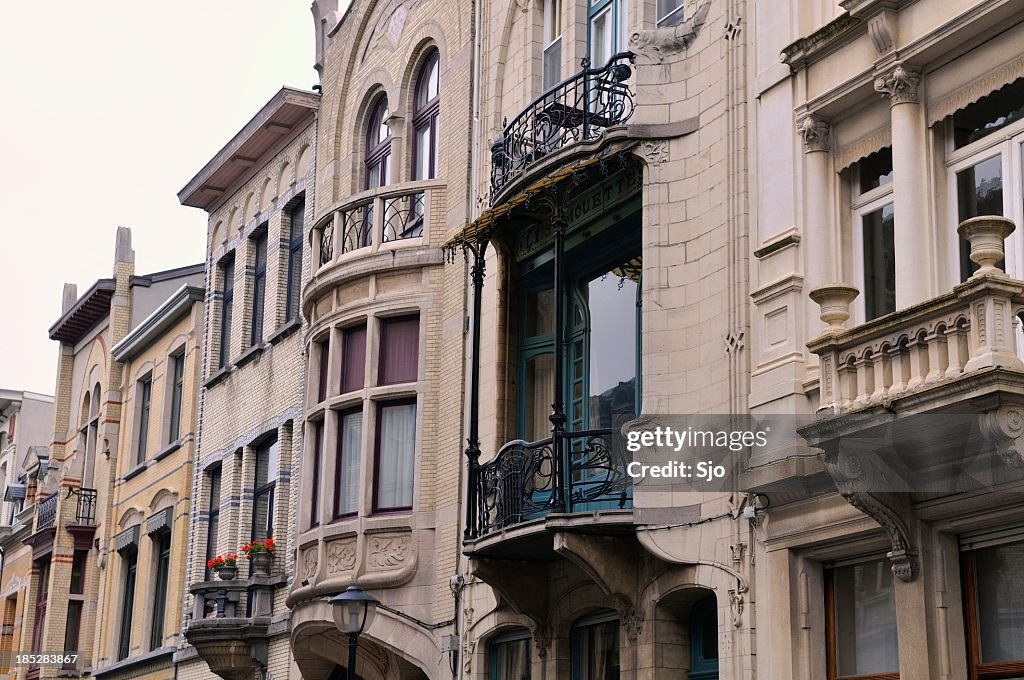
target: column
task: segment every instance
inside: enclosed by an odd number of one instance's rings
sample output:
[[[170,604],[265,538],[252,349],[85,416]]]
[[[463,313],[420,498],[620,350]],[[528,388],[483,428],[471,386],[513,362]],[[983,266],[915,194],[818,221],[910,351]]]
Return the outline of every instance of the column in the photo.
[[[925,300],[931,296],[934,277],[934,257],[928,225],[930,212],[928,200],[926,156],[926,126],[920,102],[920,73],[916,69],[897,61],[890,70],[877,77],[874,84],[875,90],[889,97],[891,104],[892,149],[894,180],[896,287],[896,307],[902,309]]]
[[[834,251],[835,236],[830,214],[830,201],[832,173],[830,154],[830,127],[827,122],[809,114],[798,121],[797,130],[802,138],[804,151],[804,218],[803,237],[805,244],[805,285],[807,290],[813,290],[835,282]]]

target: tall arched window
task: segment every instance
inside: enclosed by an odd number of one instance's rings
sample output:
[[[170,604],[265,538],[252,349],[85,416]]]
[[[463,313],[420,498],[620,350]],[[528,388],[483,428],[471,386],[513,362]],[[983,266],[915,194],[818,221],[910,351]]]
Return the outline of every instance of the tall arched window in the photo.
[[[437,172],[437,151],[439,112],[439,56],[437,50],[432,50],[423,65],[416,83],[413,120],[414,134],[413,157],[413,180],[436,178]]]
[[[366,188],[370,189],[387,185],[390,181],[390,165],[391,143],[390,130],[386,122],[389,115],[389,109],[386,96],[381,96],[374,107],[368,123],[366,142]]]

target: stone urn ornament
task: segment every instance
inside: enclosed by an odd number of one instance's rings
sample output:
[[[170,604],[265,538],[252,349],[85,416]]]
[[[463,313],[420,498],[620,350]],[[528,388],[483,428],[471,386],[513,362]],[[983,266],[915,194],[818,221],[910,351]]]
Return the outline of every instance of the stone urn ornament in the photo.
[[[859,294],[859,289],[841,284],[829,284],[810,291],[809,297],[820,306],[820,319],[828,325],[826,332],[836,332],[844,330],[844,324],[850,317],[850,306]]]
[[[238,574],[237,559],[237,554],[231,553],[223,555],[219,555],[207,561],[207,568],[214,573],[222,580],[228,581],[236,579]]]
[[[253,541],[242,546],[242,550],[251,563],[253,575],[258,575],[265,576],[270,574],[270,569],[275,548],[274,542],[272,538],[268,538],[263,541]]]
[[[970,242],[970,259],[979,265],[979,269],[973,274],[971,278],[1003,273],[996,265],[1004,256],[1005,252],[1004,241],[1015,229],[1013,221],[1005,217],[990,215],[985,215],[968,219],[960,223],[957,230],[961,237]]]

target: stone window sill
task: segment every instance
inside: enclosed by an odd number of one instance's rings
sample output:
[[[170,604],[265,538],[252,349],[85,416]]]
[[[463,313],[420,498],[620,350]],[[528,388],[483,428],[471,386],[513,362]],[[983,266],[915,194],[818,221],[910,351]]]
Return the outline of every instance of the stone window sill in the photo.
[[[137,476],[146,470],[148,466],[148,461],[145,461],[132,468],[123,476],[123,480],[127,481]]]
[[[259,343],[248,348],[235,362],[235,367],[239,368],[260,356],[264,350],[265,346],[263,343]]]
[[[153,457],[153,461],[160,461],[179,449],[182,445],[182,439],[179,438],[160,451]]]
[[[267,343],[272,345],[284,339],[300,328],[301,328],[301,322],[299,318],[295,318],[286,322],[281,326],[268,338]]]
[[[230,365],[226,365],[220,369],[208,378],[203,385],[204,388],[210,388],[223,379],[232,372],[232,368]]]

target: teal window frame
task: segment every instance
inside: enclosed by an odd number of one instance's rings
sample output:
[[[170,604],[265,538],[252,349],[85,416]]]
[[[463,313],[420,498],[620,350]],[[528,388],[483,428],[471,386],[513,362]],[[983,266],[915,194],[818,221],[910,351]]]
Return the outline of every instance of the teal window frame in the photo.
[[[622,38],[625,25],[628,21],[628,0],[592,0],[588,2],[587,25],[587,57],[591,62],[592,68],[601,68],[605,63],[593,63],[594,48],[593,37],[593,25],[594,19],[611,7],[612,30],[609,57],[625,49]]]
[[[709,659],[704,657],[703,653],[704,633],[705,633],[703,623],[709,609],[714,612],[717,620],[717,600],[714,594],[710,594],[697,601],[693,606],[691,612],[690,631],[691,653],[691,669],[688,675],[689,680],[719,680],[719,658]]]

